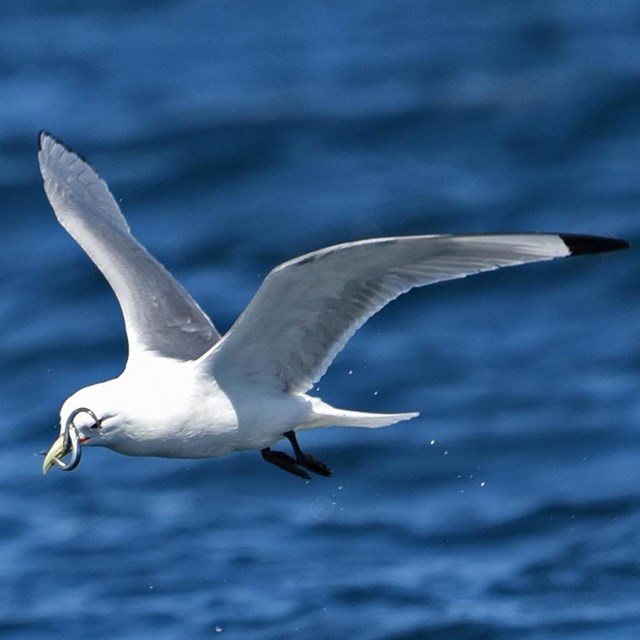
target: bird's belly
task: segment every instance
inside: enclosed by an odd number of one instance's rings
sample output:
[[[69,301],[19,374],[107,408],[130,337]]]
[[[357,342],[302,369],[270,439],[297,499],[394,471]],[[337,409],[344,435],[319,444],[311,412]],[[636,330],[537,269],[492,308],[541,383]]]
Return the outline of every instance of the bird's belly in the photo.
[[[270,446],[282,438],[283,433],[302,423],[309,414],[310,408],[308,401],[302,397],[285,394],[259,394],[247,392],[233,398],[219,393],[191,405],[190,412],[174,415],[165,413],[146,420],[144,425],[137,424],[137,429],[127,429],[129,436],[120,440],[114,450],[126,455],[178,458],[204,458],[215,457],[242,450],[260,449]]]

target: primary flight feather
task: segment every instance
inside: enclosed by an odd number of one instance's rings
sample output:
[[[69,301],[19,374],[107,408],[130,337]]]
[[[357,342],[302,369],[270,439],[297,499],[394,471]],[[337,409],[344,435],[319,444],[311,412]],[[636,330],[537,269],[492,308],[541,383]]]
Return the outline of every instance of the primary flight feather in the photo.
[[[45,457],[43,472],[55,464],[66,470],[77,467],[83,446],[103,446],[128,455],[194,458],[212,457],[246,449],[259,449],[264,459],[293,474],[308,479],[308,471],[329,476],[331,469],[301,450],[295,434],[302,429],[330,426],[380,427],[415,417],[417,413],[377,414],[337,409],[306,393],[318,381],[355,331],[385,304],[413,288],[503,267],[583,254],[616,250],[629,246],[624,240],[592,236],[536,233],[510,234],[432,235],[370,239],[328,247],[288,261],[273,270],[228,333],[221,337],[206,314],[161,264],[155,260],[133,236],[109,188],[89,164],[46,132],[40,133],[38,158],[47,196],[60,223],[84,249],[111,285],[122,308],[130,353],[124,371],[118,378],[80,389],[63,404],[60,415],[60,435]],[[292,445],[294,456],[270,448],[285,436]]]

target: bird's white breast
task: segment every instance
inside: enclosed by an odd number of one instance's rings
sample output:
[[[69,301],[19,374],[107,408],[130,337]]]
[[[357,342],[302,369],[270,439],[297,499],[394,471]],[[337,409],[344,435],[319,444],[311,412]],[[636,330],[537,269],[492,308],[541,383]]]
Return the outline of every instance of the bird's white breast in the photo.
[[[222,455],[233,451],[266,447],[277,441],[288,428],[293,428],[307,417],[311,408],[309,403],[304,397],[285,394],[277,390],[235,387],[224,389],[195,362],[179,362],[151,357],[149,363],[131,370],[127,369],[118,380],[114,392],[119,396],[118,404],[122,407],[118,435],[109,446],[118,452],[130,455],[151,455],[165,457],[201,458]]]

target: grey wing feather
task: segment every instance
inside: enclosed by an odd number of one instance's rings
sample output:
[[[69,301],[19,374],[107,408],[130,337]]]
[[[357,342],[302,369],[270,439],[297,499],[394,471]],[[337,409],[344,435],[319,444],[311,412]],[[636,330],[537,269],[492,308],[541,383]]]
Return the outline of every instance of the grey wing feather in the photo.
[[[190,296],[159,262],[153,258],[131,234],[127,223],[106,184],[89,164],[46,132],[41,132],[38,157],[46,194],[60,223],[86,252],[103,274],[115,292],[123,313],[129,344],[129,364],[141,353],[150,351],[162,356],[182,360],[197,359],[219,340],[220,336],[209,319]]]
[[[371,316],[396,297],[413,288],[502,267],[546,260],[571,255],[570,249],[561,236],[554,234],[499,234],[493,235],[439,236],[418,236],[367,240],[329,247],[284,263],[271,272],[247,308],[220,343],[204,356],[218,379],[240,378],[246,381],[269,382],[291,392],[304,392],[320,379],[334,358],[358,328]]]

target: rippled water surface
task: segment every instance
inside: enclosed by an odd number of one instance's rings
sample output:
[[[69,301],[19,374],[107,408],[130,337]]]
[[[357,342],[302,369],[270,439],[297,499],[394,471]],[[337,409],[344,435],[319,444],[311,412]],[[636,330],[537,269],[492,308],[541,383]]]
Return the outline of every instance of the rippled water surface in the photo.
[[[43,194],[36,161],[36,133],[44,127],[89,158],[110,184],[139,239],[181,280],[224,331],[232,324],[270,269],[286,259],[329,244],[371,236],[448,232],[555,230],[620,236],[640,245],[640,5],[627,1],[459,2],[177,2],[7,1],[0,24],[0,281],[1,377],[0,408],[0,637],[5,638],[137,638],[346,639],[636,639],[640,630],[639,266],[636,250],[508,270],[417,291],[393,304],[358,333],[319,384],[319,395],[337,406],[374,411],[420,410],[421,418],[383,430],[331,430],[303,434],[302,445],[334,467],[334,477],[303,482],[263,463],[256,452],[205,461],[134,459],[99,450],[87,451],[77,472],[41,475],[38,455],[55,437],[58,407],[76,388],[119,374],[127,354],[116,300],[94,267],[56,222]]]

